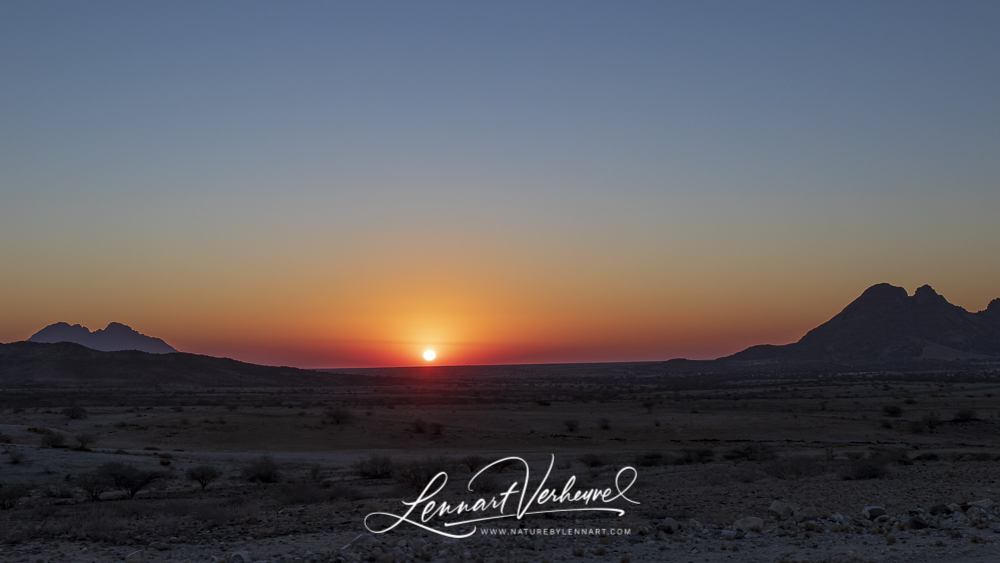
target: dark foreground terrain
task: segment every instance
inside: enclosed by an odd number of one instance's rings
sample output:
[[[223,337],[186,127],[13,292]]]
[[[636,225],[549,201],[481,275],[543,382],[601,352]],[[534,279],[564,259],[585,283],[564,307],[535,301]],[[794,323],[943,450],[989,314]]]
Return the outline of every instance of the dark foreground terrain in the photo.
[[[178,561],[605,561],[1000,561],[1000,484],[1000,384],[995,363],[967,363],[894,371],[756,370],[666,373],[654,365],[524,366],[490,370],[470,368],[372,371],[316,387],[203,387],[178,384],[122,389],[98,386],[7,388],[0,396],[0,562]],[[364,521],[371,512],[402,515],[432,475],[444,470],[449,481],[436,500],[467,501],[496,497],[526,477],[520,462],[490,468],[468,486],[474,470],[507,456],[523,458],[530,468],[529,495],[551,464],[550,486],[561,490],[572,477],[575,490],[613,488],[622,468],[635,467],[636,478],[625,499],[585,506],[619,508],[624,514],[593,512],[552,513],[480,523],[471,537],[453,540],[434,531],[467,532],[472,526],[444,528],[455,517],[429,519],[428,531],[406,522],[384,533],[371,533]],[[367,521],[378,532],[394,521],[384,515]]]

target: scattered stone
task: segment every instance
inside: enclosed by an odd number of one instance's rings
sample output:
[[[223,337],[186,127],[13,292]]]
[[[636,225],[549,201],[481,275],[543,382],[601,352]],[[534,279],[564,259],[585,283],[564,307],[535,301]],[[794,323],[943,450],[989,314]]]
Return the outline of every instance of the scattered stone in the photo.
[[[253,563],[253,559],[249,553],[249,552],[240,550],[242,551],[237,551],[230,554],[227,560],[227,563]]]
[[[679,532],[681,528],[680,523],[674,519],[668,517],[656,526],[657,530],[665,532],[668,534],[673,534]]]
[[[887,512],[885,508],[880,506],[868,506],[863,509],[862,514],[863,517],[869,520],[874,520],[881,516],[887,515]]]
[[[125,563],[146,563],[145,554],[143,550],[138,550],[127,555],[125,559]]]
[[[968,503],[970,506],[979,508],[985,510],[989,509],[995,503],[990,499],[984,499]]]
[[[948,508],[953,512],[960,512],[965,510],[961,507],[961,506],[956,503],[948,504]]]
[[[771,504],[768,510],[770,514],[780,520],[783,520],[791,517],[794,512],[794,507],[791,505],[775,499]]]
[[[907,522],[906,527],[909,529],[914,529],[916,530],[928,528],[929,524],[925,520],[919,516],[912,516]]]
[[[764,526],[764,522],[761,518],[755,517],[746,517],[734,522],[733,529],[738,532],[756,532],[760,533],[763,532]]]

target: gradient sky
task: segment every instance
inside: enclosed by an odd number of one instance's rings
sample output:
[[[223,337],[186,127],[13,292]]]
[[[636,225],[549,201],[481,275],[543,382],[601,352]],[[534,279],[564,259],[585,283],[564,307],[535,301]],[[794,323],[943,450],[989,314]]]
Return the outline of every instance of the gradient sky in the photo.
[[[316,367],[415,365],[426,347],[436,348],[440,364],[650,360],[717,357],[757,343],[788,343],[828,319],[871,284],[931,285],[952,302],[977,312],[1000,294],[1000,2],[176,2],[20,2],[0,0],[0,342],[22,340],[54,321],[78,322],[95,330],[117,320],[186,350],[262,363]]]

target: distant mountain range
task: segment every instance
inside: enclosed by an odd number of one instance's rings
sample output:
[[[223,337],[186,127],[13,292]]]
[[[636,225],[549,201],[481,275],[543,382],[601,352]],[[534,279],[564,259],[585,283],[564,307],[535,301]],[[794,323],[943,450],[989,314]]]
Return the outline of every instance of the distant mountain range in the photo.
[[[27,342],[46,343],[73,342],[94,350],[109,352],[115,351],[134,350],[157,354],[174,353],[178,351],[159,338],[144,335],[123,324],[115,322],[110,323],[105,329],[100,329],[92,332],[86,327],[79,324],[73,325],[63,322],[58,322],[42,329],[29,338]]]
[[[758,345],[719,360],[742,361],[888,362],[920,360],[968,360],[1000,358],[1000,299],[993,299],[985,310],[973,313],[950,303],[927,284],[919,288],[910,297],[904,288],[882,283],[870,287],[832,319],[811,330],[797,342],[785,345]]]

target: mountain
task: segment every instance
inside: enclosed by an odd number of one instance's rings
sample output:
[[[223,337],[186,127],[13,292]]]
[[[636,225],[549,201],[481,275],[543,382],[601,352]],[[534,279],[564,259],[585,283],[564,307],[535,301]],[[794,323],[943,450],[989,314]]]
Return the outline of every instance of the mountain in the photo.
[[[347,374],[330,374],[288,367],[274,367],[245,363],[230,359],[184,353],[154,354],[134,350],[110,352],[97,351],[74,343],[38,343],[21,341],[0,345],[0,388],[64,387],[127,388],[165,386],[199,387],[301,387],[338,385],[365,380],[363,376]]]
[[[950,303],[927,284],[918,288],[911,297],[904,288],[882,283],[869,288],[833,318],[811,330],[797,342],[785,345],[758,345],[722,359],[740,361],[822,361],[845,362],[919,360],[962,360],[1000,358],[1000,299],[994,299],[985,310],[973,313]]]
[[[158,354],[174,353],[178,351],[161,339],[144,335],[123,324],[115,322],[110,323],[105,329],[100,329],[92,332],[86,327],[79,325],[70,325],[64,321],[47,326],[29,338],[27,342],[44,343],[73,342],[94,350],[107,352],[129,350],[135,350]]]

